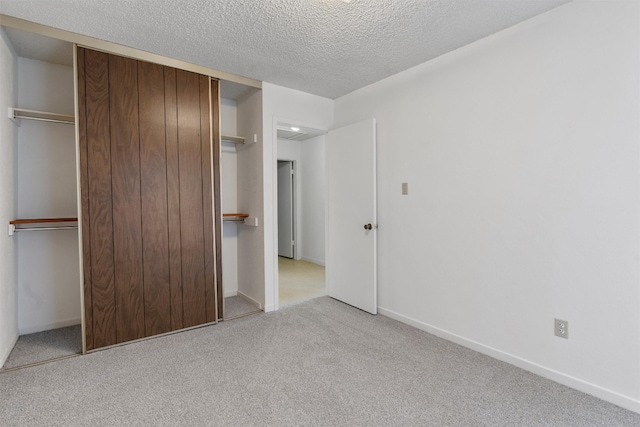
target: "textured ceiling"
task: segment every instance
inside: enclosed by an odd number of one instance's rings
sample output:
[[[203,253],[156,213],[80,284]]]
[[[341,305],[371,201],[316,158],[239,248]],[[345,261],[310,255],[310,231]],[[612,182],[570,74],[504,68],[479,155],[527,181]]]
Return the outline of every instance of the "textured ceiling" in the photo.
[[[18,56],[72,67],[73,65],[73,45],[67,42],[12,28],[4,27],[4,30]],[[225,80],[220,80],[220,91],[221,97],[229,99],[237,100],[254,89],[251,87]]]
[[[335,98],[540,14],[570,0],[352,0],[348,3],[340,0],[7,0],[0,0],[0,13],[90,36],[220,70],[331,98]]]

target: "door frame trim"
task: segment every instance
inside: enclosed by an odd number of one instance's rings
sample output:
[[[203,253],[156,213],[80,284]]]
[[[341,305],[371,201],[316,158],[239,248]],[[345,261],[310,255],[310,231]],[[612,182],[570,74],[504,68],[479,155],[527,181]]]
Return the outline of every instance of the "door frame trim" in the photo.
[[[74,140],[76,160],[76,185],[78,229],[78,255],[79,261],[78,265],[79,271],[80,303],[81,335],[82,355],[87,354],[86,327],[85,295],[84,282],[85,284],[84,270],[83,243],[82,238],[83,234],[82,217],[81,167],[80,156],[80,141],[79,112],[78,66],[78,61],[77,57],[78,51],[78,45],[73,43],[73,73],[74,95],[74,112],[76,119],[74,124],[75,142]]]

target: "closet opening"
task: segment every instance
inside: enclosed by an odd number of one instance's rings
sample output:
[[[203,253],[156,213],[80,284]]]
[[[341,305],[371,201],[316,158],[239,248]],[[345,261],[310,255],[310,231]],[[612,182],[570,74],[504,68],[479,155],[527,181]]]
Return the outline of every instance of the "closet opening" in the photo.
[[[257,127],[256,104],[261,104],[261,91],[241,84],[220,80],[220,119],[221,123],[220,172],[220,201],[223,218],[222,227],[222,278],[223,298],[222,319],[227,321],[262,312],[261,296],[255,286],[251,271],[255,264],[255,260],[251,255],[258,224],[256,217],[256,197],[252,194],[255,170],[251,163],[260,145],[256,143],[262,129]]]
[[[3,37],[15,51],[17,72],[13,81],[14,99],[8,115],[2,120],[12,120],[17,137],[14,148],[15,183],[14,188],[15,218],[8,224],[8,234],[16,248],[16,303],[14,307],[19,336],[1,369],[9,370],[82,354],[81,299],[79,260],[77,186],[73,45],[70,43],[3,26]]]
[[[298,303],[327,294],[325,276],[325,131],[292,122],[277,122],[277,129],[277,235],[278,260],[276,265],[278,282],[278,306],[282,307]]]

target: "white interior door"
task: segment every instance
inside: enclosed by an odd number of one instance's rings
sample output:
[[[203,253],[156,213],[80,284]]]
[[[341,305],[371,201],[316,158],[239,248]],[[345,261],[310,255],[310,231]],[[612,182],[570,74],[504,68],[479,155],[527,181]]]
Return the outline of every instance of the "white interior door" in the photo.
[[[278,161],[278,255],[283,257],[294,258],[294,228],[293,223],[294,217],[293,206],[293,162],[289,161]]]
[[[327,136],[326,145],[327,205],[327,247],[326,270],[327,284],[329,296],[373,314],[377,314],[377,228],[376,205],[376,128],[375,119],[370,119],[330,131]]]

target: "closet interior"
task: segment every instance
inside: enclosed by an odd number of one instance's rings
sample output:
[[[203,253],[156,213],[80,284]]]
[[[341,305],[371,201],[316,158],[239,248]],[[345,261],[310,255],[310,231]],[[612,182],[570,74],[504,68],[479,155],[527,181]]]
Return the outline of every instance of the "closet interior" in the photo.
[[[17,56],[16,105],[7,112],[17,129],[15,196],[17,216],[6,226],[9,238],[15,239],[17,266],[17,299],[16,308],[19,337],[2,369],[6,370],[71,356],[115,344],[260,312],[262,297],[238,270],[251,259],[251,249],[241,242],[243,233],[255,233],[259,223],[250,201],[251,193],[237,195],[246,181],[257,182],[259,171],[241,170],[243,156],[255,155],[261,135],[259,110],[254,107],[261,96],[260,89],[102,52],[79,49],[78,64],[101,67],[99,58],[110,57],[111,65],[90,76],[78,67],[78,83],[73,65],[74,44],[15,29],[1,27]],[[121,101],[121,96],[102,93],[104,87],[124,93],[132,88],[107,84],[128,79],[137,71],[136,103],[146,103],[154,108],[138,110],[137,137],[117,125],[130,116],[133,106]],[[171,113],[169,103],[175,102],[174,122],[159,126],[152,116],[158,104]],[[171,168],[182,173],[183,181],[163,178]],[[78,87],[80,118],[75,115],[75,83]],[[133,145],[114,143],[112,137],[139,141]],[[161,149],[144,141],[162,138]],[[196,134],[188,135],[196,122],[200,125]],[[199,175],[191,179],[186,171],[197,170]],[[100,74],[113,71],[112,80]],[[171,132],[179,141],[171,145]],[[160,104],[154,96],[160,96],[166,101]],[[178,249],[182,258],[171,257]],[[97,77],[106,81],[83,81]],[[157,259],[170,257],[169,264]],[[159,166],[163,173],[153,172]]]
[[[15,193],[16,217],[8,226],[8,233],[15,242],[17,263],[17,310],[19,338],[3,368],[7,369],[82,353],[80,273],[78,268],[79,256],[74,101],[73,45],[62,44],[56,48],[56,58],[34,58],[33,49],[51,43],[45,38],[16,30],[2,28],[18,54],[17,66],[16,105],[6,113],[5,120],[12,120],[17,130]]]
[[[252,155],[251,150],[258,150],[258,131],[252,124],[255,120],[255,115],[251,110],[251,99],[257,90],[234,84],[228,84],[222,94],[220,105],[221,125],[221,207],[223,217],[222,238],[222,261],[224,318],[228,320],[260,312],[263,308],[259,302],[260,297],[252,293],[250,281],[242,276],[242,263],[250,261],[247,257],[247,251],[239,242],[243,234],[255,233],[258,221],[251,209],[244,181],[257,171],[246,170],[242,168],[243,157]]]

